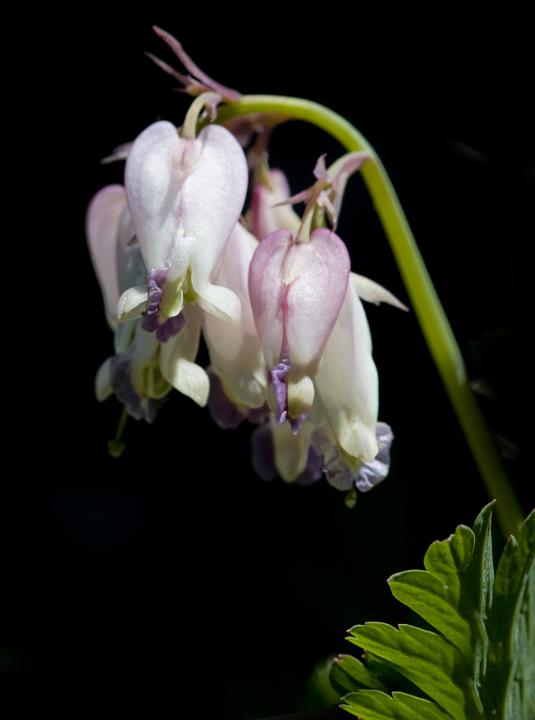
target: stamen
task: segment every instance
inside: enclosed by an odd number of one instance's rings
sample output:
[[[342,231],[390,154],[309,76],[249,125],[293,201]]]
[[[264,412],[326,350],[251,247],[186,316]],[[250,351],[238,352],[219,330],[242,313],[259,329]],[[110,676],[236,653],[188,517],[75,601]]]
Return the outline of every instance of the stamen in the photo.
[[[291,367],[290,363],[282,359],[271,371],[271,380],[277,406],[277,415],[276,420],[279,425],[283,425],[287,418],[288,407],[287,406],[287,396],[286,377]]]
[[[160,315],[161,303],[164,292],[164,287],[167,275],[167,269],[159,268],[150,272],[147,276],[147,287],[148,299],[146,309],[143,316],[142,328],[148,332],[155,332],[157,339],[163,343],[180,333],[184,326],[186,321],[182,312],[177,315],[166,319],[164,322],[160,322]]]

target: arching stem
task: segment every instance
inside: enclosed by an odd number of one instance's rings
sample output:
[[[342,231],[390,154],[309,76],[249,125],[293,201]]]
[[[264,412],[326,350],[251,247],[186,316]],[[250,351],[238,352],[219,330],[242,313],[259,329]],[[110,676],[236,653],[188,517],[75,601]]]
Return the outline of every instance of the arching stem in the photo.
[[[391,246],[426,341],[490,497],[496,499],[496,512],[501,526],[506,534],[516,532],[523,520],[520,507],[474,396],[469,386],[462,355],[394,189],[381,162],[368,142],[349,122],[334,112],[316,103],[296,98],[260,95],[250,95],[227,105],[218,113],[218,123],[234,117],[259,113],[280,114],[289,119],[307,121],[326,131],[341,143],[349,152],[364,151],[370,155],[370,160],[364,164],[361,171]]]

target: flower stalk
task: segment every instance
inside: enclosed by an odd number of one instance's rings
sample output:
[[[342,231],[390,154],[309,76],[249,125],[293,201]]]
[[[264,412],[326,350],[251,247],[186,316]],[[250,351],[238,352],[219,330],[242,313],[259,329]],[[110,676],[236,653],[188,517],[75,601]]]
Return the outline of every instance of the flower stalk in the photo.
[[[218,111],[218,122],[223,123],[235,117],[260,113],[281,115],[288,119],[307,121],[326,131],[341,143],[348,152],[366,152],[370,159],[362,167],[361,171],[389,241],[429,349],[490,497],[496,499],[496,513],[503,531],[507,534],[517,531],[522,521],[521,510],[495,446],[469,385],[464,363],[459,347],[391,182],[381,162],[368,142],[349,122],[333,111],[317,103],[297,98],[262,95],[249,95],[230,102]]]

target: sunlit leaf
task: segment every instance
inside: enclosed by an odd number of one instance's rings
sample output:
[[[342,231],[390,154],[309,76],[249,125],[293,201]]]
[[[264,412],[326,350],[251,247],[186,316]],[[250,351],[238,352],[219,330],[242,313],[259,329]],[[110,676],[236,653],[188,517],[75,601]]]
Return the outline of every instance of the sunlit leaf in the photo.
[[[510,537],[494,576],[491,534],[492,504],[483,508],[472,529],[460,525],[448,540],[433,542],[424,557],[424,570],[413,570],[393,575],[388,581],[393,595],[421,617],[432,629],[401,625],[397,628],[387,624],[375,622],[352,627],[348,640],[365,650],[364,662],[346,657],[331,666],[331,681],[338,691],[350,692],[343,699],[341,707],[362,720],[413,720],[417,718],[433,720],[535,720],[535,510],[526,520],[517,539]],[[391,681],[402,676],[412,683],[410,692],[397,692]]]

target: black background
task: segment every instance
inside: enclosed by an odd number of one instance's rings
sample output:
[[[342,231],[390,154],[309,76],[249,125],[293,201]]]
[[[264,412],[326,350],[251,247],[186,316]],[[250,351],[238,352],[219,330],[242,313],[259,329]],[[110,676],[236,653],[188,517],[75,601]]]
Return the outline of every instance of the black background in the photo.
[[[99,160],[159,117],[181,124],[188,98],[170,91],[174,84],[143,56],[144,49],[173,60],[149,28],[154,22],[173,32],[207,73],[243,92],[298,95],[323,102],[351,120],[370,140],[389,171],[467,361],[471,378],[490,377],[496,398],[481,403],[492,430],[519,446],[507,466],[526,509],[533,504],[532,473],[527,459],[532,433],[528,417],[532,362],[527,343],[533,328],[530,309],[534,198],[532,80],[528,46],[522,38],[522,18],[497,18],[493,26],[461,16],[420,15],[406,27],[385,10],[383,17],[348,21],[347,11],[328,6],[291,20],[283,6],[210,10],[200,5],[187,11],[127,10],[117,18],[102,8],[29,16],[5,27],[6,42],[12,32],[16,47],[8,56],[10,101],[5,151],[15,157],[8,179],[3,274],[8,286],[4,303],[2,435],[0,667],[22,700],[38,687],[56,703],[68,697],[74,717],[92,702],[122,708],[140,704],[238,720],[298,710],[307,679],[317,661],[344,648],[344,629],[363,620],[403,621],[407,616],[390,598],[385,580],[392,572],[418,565],[429,542],[472,520],[487,498],[414,317],[386,307],[368,309],[381,385],[381,418],[392,424],[396,436],[391,477],[349,511],[341,495],[322,482],[311,488],[262,483],[252,474],[249,457],[249,429],[219,432],[205,411],[177,395],[166,404],[153,427],[132,422],[126,431],[127,452],[117,461],[105,453],[121,410],[114,400],[99,406],[93,396],[93,374],[113,347],[84,241],[84,212],[91,195],[105,183],[121,181],[121,166],[99,166]],[[406,302],[407,296],[386,240],[360,178],[351,182],[340,227],[357,271],[378,280]],[[330,162],[341,152],[336,143],[312,127],[291,123],[274,134],[272,164],[284,167],[296,192],[309,184],[316,157],[326,151]]]

